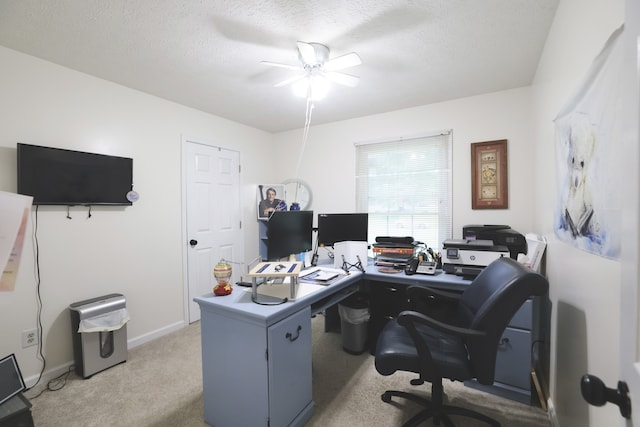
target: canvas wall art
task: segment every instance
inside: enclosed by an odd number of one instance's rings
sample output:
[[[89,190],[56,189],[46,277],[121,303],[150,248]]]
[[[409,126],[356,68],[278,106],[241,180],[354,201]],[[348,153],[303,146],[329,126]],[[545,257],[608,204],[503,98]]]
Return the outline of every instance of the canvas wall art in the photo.
[[[624,188],[622,184],[619,164],[622,154],[619,98],[622,64],[621,28],[614,32],[594,62],[585,79],[574,96],[570,98],[555,120],[558,191],[554,221],[555,234],[560,239],[580,249],[612,259],[620,259],[620,203]]]

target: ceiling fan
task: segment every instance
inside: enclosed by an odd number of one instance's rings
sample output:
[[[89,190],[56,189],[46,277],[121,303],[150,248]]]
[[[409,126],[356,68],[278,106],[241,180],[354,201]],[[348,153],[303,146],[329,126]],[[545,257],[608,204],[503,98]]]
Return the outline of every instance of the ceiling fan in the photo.
[[[359,77],[340,72],[341,70],[361,64],[361,59],[354,51],[334,58],[329,58],[329,49],[326,45],[319,43],[297,41],[298,54],[301,64],[297,65],[285,64],[267,61],[261,61],[266,65],[298,71],[298,74],[275,84],[275,88],[288,85],[292,85],[295,93],[299,96],[314,99],[321,99],[326,93],[329,87],[329,81],[354,88],[359,83]]]

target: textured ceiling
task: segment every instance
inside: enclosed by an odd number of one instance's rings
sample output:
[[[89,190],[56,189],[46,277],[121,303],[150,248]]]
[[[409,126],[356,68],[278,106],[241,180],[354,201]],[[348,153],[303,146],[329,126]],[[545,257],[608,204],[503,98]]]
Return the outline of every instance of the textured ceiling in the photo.
[[[228,119],[272,132],[301,128],[305,120],[305,100],[293,96],[290,87],[275,88],[274,84],[292,76],[293,71],[262,65],[263,60],[298,65],[296,41],[319,42],[330,46],[332,57],[355,51],[361,56],[362,64],[344,71],[360,77],[360,84],[354,88],[334,85],[326,99],[315,103],[312,124],[324,123],[530,85],[559,0],[326,0],[320,1],[280,0],[0,0],[0,45]]]

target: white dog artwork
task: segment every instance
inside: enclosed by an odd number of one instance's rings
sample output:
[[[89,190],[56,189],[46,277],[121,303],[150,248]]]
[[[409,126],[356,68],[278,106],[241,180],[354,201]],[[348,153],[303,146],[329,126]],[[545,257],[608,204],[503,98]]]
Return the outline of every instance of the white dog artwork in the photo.
[[[622,83],[621,74],[625,67],[625,51],[621,36],[623,26],[613,33],[572,96],[567,100],[555,119],[557,195],[554,217],[554,234],[561,240],[579,249],[612,259],[619,259],[621,251],[621,230],[622,204],[625,188],[622,181],[621,160],[625,155],[623,151],[624,125],[621,119],[623,106],[620,100],[627,89]]]
[[[564,140],[566,152],[566,175],[567,179],[562,202],[563,212],[561,212],[560,227],[570,233],[573,238],[585,237],[598,244],[600,238],[599,226],[597,216],[594,210],[592,182],[594,177],[592,172],[593,158],[597,142],[595,128],[589,121],[588,116],[581,114],[573,114],[570,118],[568,127],[565,131]]]

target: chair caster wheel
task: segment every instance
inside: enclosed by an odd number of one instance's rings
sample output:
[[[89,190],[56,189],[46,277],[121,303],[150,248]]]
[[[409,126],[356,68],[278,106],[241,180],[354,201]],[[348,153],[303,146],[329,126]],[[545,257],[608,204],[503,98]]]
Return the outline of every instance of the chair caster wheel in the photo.
[[[387,393],[383,393],[381,396],[382,401],[387,403],[391,402],[391,395]]]

